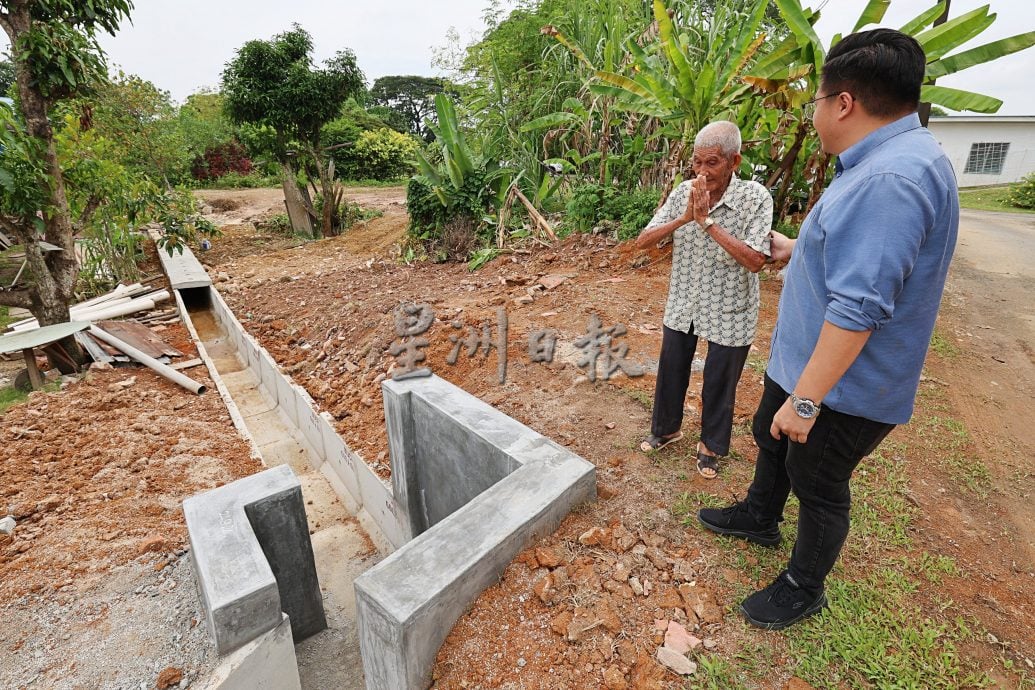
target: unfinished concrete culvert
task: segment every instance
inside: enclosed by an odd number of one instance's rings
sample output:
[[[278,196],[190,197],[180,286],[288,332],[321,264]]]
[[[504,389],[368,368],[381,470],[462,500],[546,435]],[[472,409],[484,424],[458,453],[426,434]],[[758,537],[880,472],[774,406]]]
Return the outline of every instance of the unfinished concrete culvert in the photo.
[[[335,431],[329,414],[318,412],[311,397],[282,372],[267,352],[243,328],[189,251],[172,258],[161,255],[182,313],[237,428],[269,470],[191,499],[192,505],[246,493],[249,501],[264,500],[261,487],[280,487],[281,495],[297,480],[303,500],[328,628],[294,645],[301,688],[418,688],[428,686],[436,652],[457,619],[533,538],[552,532],[574,505],[595,498],[595,471],[592,464],[436,376],[382,384],[393,473],[389,488]],[[218,623],[207,610],[210,628],[226,655],[208,687],[273,687],[271,663],[284,664],[290,621],[267,614],[243,614],[248,606],[294,607],[282,599],[289,574],[280,573],[267,601],[253,591],[223,592],[220,605],[233,614]],[[202,592],[215,586],[204,578],[233,582],[226,574],[256,570],[270,571],[261,555],[286,545],[270,543],[288,537],[235,522],[238,508],[188,510],[188,524]],[[223,547],[203,541],[224,539]],[[241,541],[227,547],[226,538]]]

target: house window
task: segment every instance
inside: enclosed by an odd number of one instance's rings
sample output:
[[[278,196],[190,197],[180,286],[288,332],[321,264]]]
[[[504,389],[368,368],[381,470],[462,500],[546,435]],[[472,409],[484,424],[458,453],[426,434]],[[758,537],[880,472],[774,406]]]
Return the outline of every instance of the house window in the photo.
[[[1010,144],[1006,143],[973,143],[971,147],[964,171],[965,174],[998,174],[1002,172],[1003,166]]]

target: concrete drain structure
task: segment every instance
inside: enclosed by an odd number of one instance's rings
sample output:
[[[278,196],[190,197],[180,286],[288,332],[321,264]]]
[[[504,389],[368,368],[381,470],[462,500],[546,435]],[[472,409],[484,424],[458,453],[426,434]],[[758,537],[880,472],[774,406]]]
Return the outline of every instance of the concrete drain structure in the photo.
[[[293,625],[296,639],[319,630],[320,591],[304,574],[313,560],[323,589],[352,604],[326,616],[331,628],[297,645],[302,687],[361,687],[396,690],[427,687],[436,652],[458,618],[533,538],[552,532],[575,504],[595,499],[594,465],[436,376],[382,383],[393,476],[388,487],[334,430],[330,416],[317,410],[310,396],[290,379],[237,320],[189,250],[172,258],[160,252],[182,316],[240,433],[251,442],[256,455],[274,468],[187,500],[184,506],[205,614],[222,658],[220,666],[204,688],[298,688],[299,677],[289,678],[269,664],[284,665]],[[310,502],[329,487],[386,558],[357,556],[351,560],[315,532],[308,552],[295,488]],[[307,645],[317,657],[332,657],[335,668],[307,669]],[[282,567],[286,552],[299,567],[288,573]]]

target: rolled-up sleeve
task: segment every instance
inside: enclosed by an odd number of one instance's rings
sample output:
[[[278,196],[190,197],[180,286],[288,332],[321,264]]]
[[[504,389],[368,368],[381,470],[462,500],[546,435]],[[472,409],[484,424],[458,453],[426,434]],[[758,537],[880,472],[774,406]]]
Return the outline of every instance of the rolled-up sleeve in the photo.
[[[838,327],[852,331],[878,330],[894,316],[896,300],[915,263],[921,247],[934,218],[934,209],[928,198],[916,184],[895,174],[889,173],[868,178],[838,206],[836,215],[819,218],[825,237],[823,257],[828,298],[825,320]]]

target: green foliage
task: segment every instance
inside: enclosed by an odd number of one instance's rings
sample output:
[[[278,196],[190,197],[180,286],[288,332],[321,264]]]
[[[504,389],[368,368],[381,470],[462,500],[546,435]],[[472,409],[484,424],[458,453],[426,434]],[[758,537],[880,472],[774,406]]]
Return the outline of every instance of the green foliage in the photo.
[[[8,59],[0,59],[0,94],[7,94],[16,81],[14,64]]]
[[[1035,212],[1035,209],[1025,209],[1014,205],[1011,201],[1011,184],[998,186],[964,189],[959,192],[960,204],[962,208],[1025,214]]]
[[[398,115],[409,133],[430,142],[434,135],[423,121],[434,113],[434,96],[444,91],[445,85],[443,80],[439,78],[410,75],[405,76],[386,76],[376,79],[369,91],[370,100],[377,106],[381,106]]]
[[[278,187],[282,184],[280,177],[276,175],[264,175],[259,172],[254,171],[246,175],[235,172],[231,172],[218,178],[205,182],[204,187],[210,189],[269,188]]]
[[[436,99],[438,122],[433,128],[436,137],[435,164],[418,151],[417,156],[421,174],[409,180],[407,191],[407,209],[410,215],[410,232],[413,237],[433,244],[441,239],[443,229],[452,219],[466,219],[479,226],[489,211],[498,208],[509,185],[509,171],[501,168],[494,162],[476,154],[468,147],[453,104],[445,94],[437,94]]]
[[[828,579],[828,595],[833,603],[820,614],[789,630],[787,634],[792,656],[799,659],[795,673],[817,687],[941,688],[946,690],[964,687],[985,687],[991,682],[979,669],[971,667],[961,658],[960,647],[974,637],[963,623],[942,623],[932,620],[915,600],[916,583],[892,568],[880,568],[861,581],[851,582],[836,578]]]
[[[1009,200],[1010,204],[1019,208],[1028,209],[1035,209],[1035,172],[1025,177],[1021,182],[1011,186],[1009,194]]]
[[[390,129],[363,132],[358,136],[355,146],[355,155],[359,174],[354,176],[378,180],[397,179],[413,173],[416,167],[415,162],[418,146],[412,137]]]
[[[334,57],[326,61],[323,69],[314,69],[311,60],[313,45],[310,35],[296,23],[291,30],[277,35],[270,40],[253,40],[243,44],[222,74],[224,109],[231,122],[268,125],[284,139],[295,138],[304,142],[317,143],[321,128],[336,117],[345,101],[363,88],[364,78],[356,63],[355,55],[349,50],[338,51]]]
[[[648,223],[656,210],[660,196],[659,190],[649,188],[634,190],[624,194],[613,186],[603,186],[593,183],[588,183],[575,188],[567,205],[567,218],[579,230],[583,232],[590,230],[603,221],[618,221],[618,240],[624,240],[635,237]]]
[[[89,123],[110,145],[109,155],[133,172],[170,185],[191,180],[190,167],[195,155],[190,149],[187,135],[188,129],[182,125],[168,92],[162,91],[149,81],[119,72],[112,81],[99,86],[89,102],[92,106],[92,116]],[[89,107],[86,102],[72,103],[69,109],[73,112]]]

